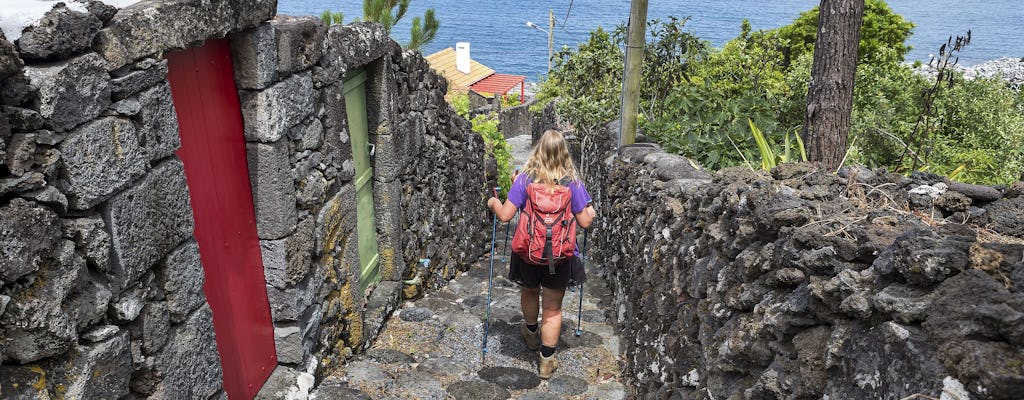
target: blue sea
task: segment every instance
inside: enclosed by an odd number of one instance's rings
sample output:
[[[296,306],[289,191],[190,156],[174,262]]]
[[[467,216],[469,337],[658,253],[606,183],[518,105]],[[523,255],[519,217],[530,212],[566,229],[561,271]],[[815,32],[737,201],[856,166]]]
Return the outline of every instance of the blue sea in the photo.
[[[427,8],[434,8],[441,25],[436,39],[422,50],[426,55],[463,41],[470,42],[471,57],[501,73],[525,75],[528,81],[535,81],[547,72],[547,34],[526,25],[529,20],[547,30],[549,10],[553,10],[555,18],[554,40],[556,49],[565,46],[574,47],[588,39],[589,32],[599,26],[609,30],[628,19],[630,0],[532,0],[502,1],[412,0],[408,14],[391,33],[401,42],[407,40],[410,22],[413,16],[422,16]],[[951,35],[964,35],[969,28],[972,32],[972,42],[960,54],[960,64],[965,66],[1003,57],[1024,58],[1024,0],[890,0],[890,7],[916,25],[909,41],[913,48],[906,59],[927,61]],[[797,0],[703,0],[681,1],[650,0],[647,19],[691,16],[687,26],[697,36],[719,46],[738,35],[742,19],[748,19],[754,29],[769,29],[791,23],[800,13],[816,6],[819,1]],[[361,0],[278,0],[279,14],[302,15],[318,15],[325,9],[344,12],[346,23],[362,15]]]

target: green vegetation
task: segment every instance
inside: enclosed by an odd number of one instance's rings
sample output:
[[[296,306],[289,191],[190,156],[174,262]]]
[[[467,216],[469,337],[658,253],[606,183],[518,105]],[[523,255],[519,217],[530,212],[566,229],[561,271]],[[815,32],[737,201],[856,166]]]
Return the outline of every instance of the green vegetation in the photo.
[[[469,98],[467,94],[456,94],[451,96],[449,102],[453,108],[456,113],[464,118],[469,118],[469,113],[470,103]]]
[[[411,0],[363,0],[363,20],[381,23],[390,35],[391,30],[407,13]],[[439,22],[436,18],[434,8],[426,9],[424,18],[414,17],[411,24],[410,33],[410,40],[403,46],[407,49],[418,50],[427,44],[433,41],[439,28]],[[342,13],[326,10],[320,15],[323,21],[328,24],[342,24],[344,15]]]
[[[511,184],[512,167],[511,162],[512,158],[511,151],[511,147],[506,141],[502,133],[498,130],[499,120],[496,113],[489,113],[476,116],[471,121],[473,131],[479,133],[485,142],[485,148],[487,155],[494,158],[498,168],[497,185],[502,188],[500,197],[505,197]]]
[[[858,52],[859,63],[890,62],[901,62],[911,47],[904,43],[911,34],[913,24],[891,10],[883,0],[866,0],[865,11],[861,31],[861,39]],[[818,6],[803,13],[791,24],[769,32],[778,33],[780,50],[787,55],[787,59],[795,60],[806,54],[812,54],[815,44],[818,19]]]
[[[321,15],[321,19],[328,25],[344,25],[344,13],[340,12],[333,12],[329,10],[324,10]]]
[[[686,18],[650,22],[643,77],[639,124],[642,133],[660,143],[666,150],[682,154],[712,169],[761,162],[763,166],[797,159],[799,144],[795,142],[803,124],[817,20],[817,8],[804,13],[790,25],[767,31],[753,31],[745,20],[738,36],[720,48],[712,48],[685,30]],[[996,184],[1013,182],[1024,169],[1024,97],[999,79],[967,79],[947,71],[937,80],[916,73],[902,60],[910,48],[904,43],[914,27],[880,0],[867,0],[860,46],[847,163],[881,167],[904,173],[923,170],[969,182]],[[552,71],[541,85],[535,110],[557,96],[559,112],[581,130],[590,131],[618,116],[625,29],[620,27],[610,33],[598,27],[587,42],[575,49],[563,48],[556,55]],[[951,55],[961,47],[948,44],[940,54]]]

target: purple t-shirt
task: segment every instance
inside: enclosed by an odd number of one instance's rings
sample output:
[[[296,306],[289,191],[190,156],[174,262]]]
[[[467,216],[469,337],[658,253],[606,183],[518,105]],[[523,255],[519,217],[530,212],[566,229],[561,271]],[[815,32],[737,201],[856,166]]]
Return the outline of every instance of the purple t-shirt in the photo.
[[[571,210],[573,214],[577,214],[583,211],[592,200],[584,185],[581,181],[571,181],[568,186],[571,192]],[[521,210],[525,206],[527,185],[532,182],[531,178],[525,174],[519,174],[509,190],[507,199],[515,205]],[[580,257],[579,246],[578,242],[575,251],[575,256]]]
[[[581,181],[571,181],[568,186],[571,192],[571,210],[573,214],[577,214],[583,211],[592,200],[584,185]],[[519,174],[509,190],[507,199],[520,209],[525,206],[527,185],[532,182],[531,178],[525,174]]]

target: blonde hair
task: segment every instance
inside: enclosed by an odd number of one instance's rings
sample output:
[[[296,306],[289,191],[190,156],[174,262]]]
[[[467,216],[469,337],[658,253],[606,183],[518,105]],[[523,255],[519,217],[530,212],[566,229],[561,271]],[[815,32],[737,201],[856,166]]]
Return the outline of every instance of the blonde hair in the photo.
[[[525,164],[523,172],[532,178],[534,182],[557,186],[559,180],[564,177],[568,177],[573,181],[579,181],[579,174],[568,151],[568,146],[561,132],[549,129],[542,136],[529,155]]]

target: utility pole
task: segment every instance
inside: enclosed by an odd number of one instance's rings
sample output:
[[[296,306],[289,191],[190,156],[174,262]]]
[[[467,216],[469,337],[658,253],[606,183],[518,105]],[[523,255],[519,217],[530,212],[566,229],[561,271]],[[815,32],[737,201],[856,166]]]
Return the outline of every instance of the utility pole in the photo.
[[[553,53],[553,44],[554,22],[554,18],[553,9],[549,9],[549,18],[548,41],[548,66],[547,70],[549,75],[551,70],[552,65]]]
[[[645,45],[645,31],[648,0],[632,0],[631,4],[623,78],[620,112],[620,131],[619,146],[631,144],[635,142],[637,123],[637,114],[639,106],[639,89],[641,78]]]

